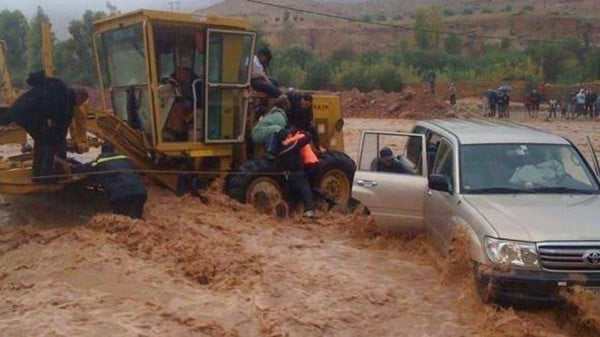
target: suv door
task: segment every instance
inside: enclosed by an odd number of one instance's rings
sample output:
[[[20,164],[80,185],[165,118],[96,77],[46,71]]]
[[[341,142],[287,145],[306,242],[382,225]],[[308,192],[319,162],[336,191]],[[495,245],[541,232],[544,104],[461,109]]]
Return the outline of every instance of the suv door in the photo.
[[[447,139],[442,139],[439,145],[431,175],[442,175],[446,177],[450,183],[452,193],[438,191],[427,189],[424,209],[425,217],[424,215],[425,228],[433,243],[441,252],[445,252],[449,249],[450,241],[452,238],[454,227],[452,224],[453,208],[457,205],[456,171],[455,151],[451,143]]]
[[[420,231],[424,229],[423,216],[424,197],[427,186],[427,169],[425,147],[425,136],[421,134],[377,131],[363,131],[358,156],[358,166],[353,185],[352,196],[366,206],[378,227],[384,230],[397,232]],[[394,154],[392,161],[382,159],[379,153],[387,147]]]

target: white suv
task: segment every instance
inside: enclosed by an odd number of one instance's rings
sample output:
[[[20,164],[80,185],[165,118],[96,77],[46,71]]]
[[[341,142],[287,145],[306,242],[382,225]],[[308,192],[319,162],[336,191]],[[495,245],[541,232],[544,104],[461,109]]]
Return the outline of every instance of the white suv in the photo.
[[[466,225],[469,232],[471,251],[479,293],[483,298],[511,304],[555,302],[559,288],[582,284],[594,292],[600,284],[600,192],[598,178],[577,148],[566,139],[535,129],[511,123],[481,120],[449,119],[418,122],[412,133],[365,131],[362,136],[352,195],[366,207],[380,228],[397,232],[425,231],[436,248],[443,253],[448,251],[456,226]]]

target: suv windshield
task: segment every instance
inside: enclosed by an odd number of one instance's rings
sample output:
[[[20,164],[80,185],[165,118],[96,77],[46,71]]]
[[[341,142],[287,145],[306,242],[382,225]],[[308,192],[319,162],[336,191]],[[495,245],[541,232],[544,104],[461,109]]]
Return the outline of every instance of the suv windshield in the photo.
[[[468,194],[525,193],[563,193],[590,194],[599,192],[597,182],[588,166],[578,152],[571,145],[543,144],[485,144],[481,145],[463,145],[460,152],[461,170],[461,185],[463,193]]]

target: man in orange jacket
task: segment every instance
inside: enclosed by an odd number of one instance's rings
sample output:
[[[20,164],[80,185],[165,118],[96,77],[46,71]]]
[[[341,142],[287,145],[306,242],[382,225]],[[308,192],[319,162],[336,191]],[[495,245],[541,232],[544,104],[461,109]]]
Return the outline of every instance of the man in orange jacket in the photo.
[[[281,144],[283,148],[279,153],[279,157],[282,165],[290,174],[288,178],[289,187],[291,191],[299,196],[303,203],[304,209],[304,216],[310,218],[314,218],[316,214],[313,194],[311,188],[304,171],[304,161],[316,161],[318,164],[318,159],[314,153],[309,153],[311,137],[307,133],[300,131],[289,131],[288,129],[287,134]]]
[[[295,131],[290,133],[282,143],[284,147],[290,146],[296,142],[298,147],[298,156],[302,163],[302,171],[308,180],[309,187],[312,187],[312,192],[325,201],[328,205],[328,210],[332,209],[337,204],[333,199],[322,192],[319,186],[318,176],[319,172],[319,160],[311,144],[311,136],[308,131],[300,130],[302,131]]]

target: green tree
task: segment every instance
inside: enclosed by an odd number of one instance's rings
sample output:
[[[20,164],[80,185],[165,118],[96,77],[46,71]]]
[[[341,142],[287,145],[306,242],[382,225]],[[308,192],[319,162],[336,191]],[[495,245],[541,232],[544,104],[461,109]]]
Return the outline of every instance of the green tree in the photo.
[[[36,13],[30,22],[30,27],[27,36],[27,66],[30,71],[35,71],[43,69],[42,57],[41,53],[42,47],[42,41],[41,26],[42,22],[48,22],[50,21],[48,17],[43,10],[41,6],[38,6]]]
[[[582,20],[581,20],[577,27],[577,31],[586,49],[589,48],[591,40],[591,36],[593,27],[591,23],[588,19],[584,19]]]
[[[449,9],[444,9],[443,14],[443,15],[448,17],[455,16],[456,14],[453,10]]]
[[[440,8],[434,6],[429,8],[418,8],[415,14],[415,20],[414,24],[415,34],[415,41],[418,47],[422,49],[434,49],[438,48],[441,36],[440,31],[444,30],[445,25],[439,9]]]
[[[108,11],[108,16],[115,16],[121,14],[121,13],[115,5],[114,5],[109,1],[106,2],[106,7]]]
[[[543,81],[555,82],[565,70],[567,63],[564,61],[568,59],[574,54],[569,49],[568,44],[555,44],[537,43],[530,46],[527,51],[528,53],[536,63],[542,69],[544,77]]]
[[[511,45],[511,40],[508,38],[506,37],[501,40],[501,49],[505,51],[509,49],[510,49]]]
[[[350,46],[346,45],[345,45],[333,51],[331,55],[329,56],[328,61],[328,62],[334,66],[337,66],[343,62],[353,60],[356,56],[353,50]]]
[[[331,85],[332,75],[332,69],[330,65],[326,62],[319,61],[315,61],[308,65],[304,82],[303,89],[314,90],[324,90],[329,89]]]
[[[462,39],[456,34],[452,34],[446,38],[445,43],[445,51],[450,54],[460,54],[462,50]]]
[[[106,13],[99,11],[95,12],[88,9],[83,15],[82,20],[72,20],[69,24],[68,30],[71,36],[68,44],[64,47],[72,48],[73,62],[70,66],[76,69],[77,77],[70,80],[82,84],[91,85],[95,83],[95,74],[93,48],[93,22],[102,19],[106,17]],[[68,48],[65,53],[69,52]]]
[[[26,53],[26,44],[28,28],[27,18],[18,10],[11,11],[7,10],[0,11],[0,39],[5,40],[7,44],[8,51],[7,56],[7,64],[15,79],[22,76],[14,76],[14,75],[25,71],[27,65],[24,56]]]

